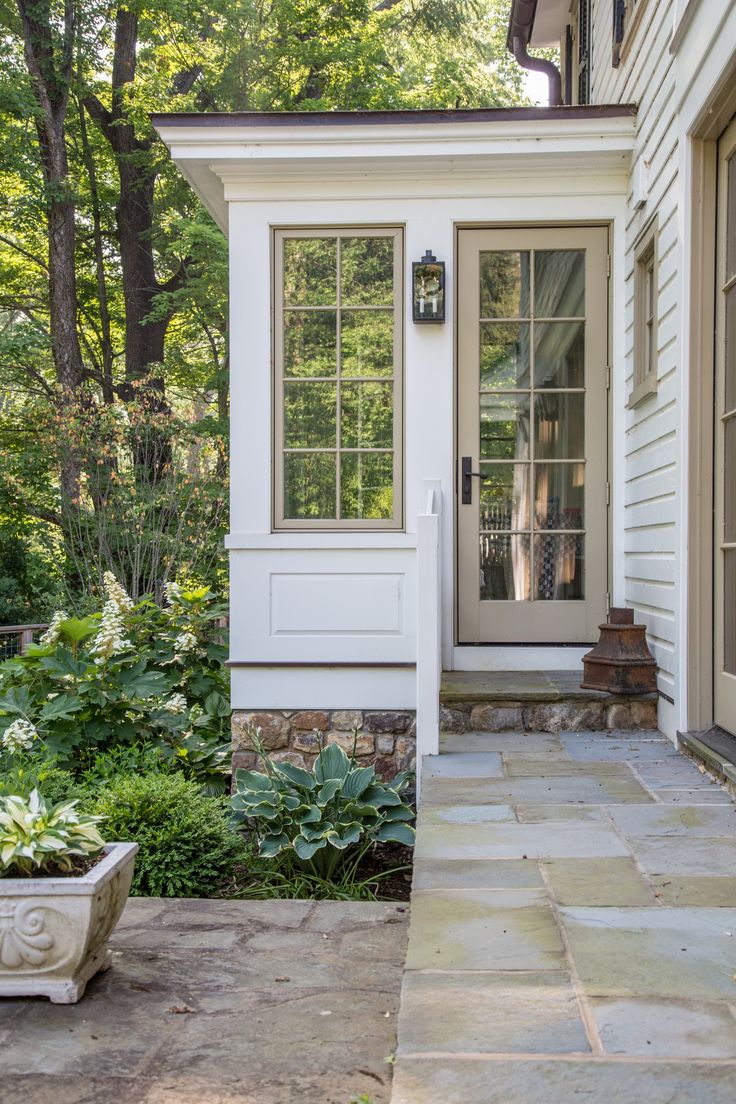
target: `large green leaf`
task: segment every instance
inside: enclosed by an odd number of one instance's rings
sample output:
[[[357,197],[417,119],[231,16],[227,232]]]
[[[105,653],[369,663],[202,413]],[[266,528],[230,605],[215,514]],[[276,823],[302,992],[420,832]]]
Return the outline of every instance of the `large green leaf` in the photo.
[[[393,823],[385,822],[372,837],[377,841],[388,842],[396,842],[404,844],[408,846],[413,846],[415,841],[415,832],[413,828],[406,824],[402,823]]]
[[[119,674],[119,682],[123,689],[129,694],[143,700],[153,697],[159,697],[169,690],[169,678],[161,672],[150,670],[138,673],[137,668],[141,665],[136,665],[136,667],[122,670]]]
[[[323,807],[329,803],[341,789],[342,784],[342,780],[338,778],[329,778],[318,790],[316,799],[318,805]]]
[[[405,821],[411,821],[414,817],[414,811],[408,806],[402,805],[389,808],[385,811],[383,815],[386,821],[392,822]]]
[[[342,788],[343,795],[347,798],[359,798],[368,787],[375,780],[375,769],[371,766],[352,769],[345,781]]]
[[[361,796],[363,802],[380,807],[400,805],[402,801],[401,797],[394,791],[385,785],[381,784],[370,786],[370,787],[363,792]]]
[[[297,822],[303,825],[318,823],[322,820],[322,810],[318,807],[314,805],[310,805],[297,819]]]
[[[71,697],[70,695],[60,694],[55,698],[46,702],[41,711],[40,715],[41,721],[48,721],[66,718],[84,709],[84,702],[77,697]]]
[[[350,770],[350,761],[344,751],[336,744],[329,744],[320,752],[315,763],[314,772],[318,782],[324,782],[330,779],[345,780]]]
[[[272,764],[276,773],[298,786],[308,790],[312,790],[316,783],[315,777],[308,771],[293,764],[284,762]]]
[[[58,628],[59,634],[74,644],[78,644],[96,632],[99,626],[100,614],[94,614],[81,619],[75,618],[69,618],[59,623]]]
[[[344,849],[359,842],[363,832],[362,826],[356,822],[341,827],[340,831],[333,831],[328,833],[326,838],[330,845],[340,850]]]
[[[278,834],[268,835],[261,840],[259,848],[259,855],[263,858],[271,858],[275,857],[289,845],[289,838],[284,832]]]
[[[44,658],[40,661],[39,666],[52,673],[62,676],[70,675],[77,679],[83,678],[91,665],[84,660],[75,659],[71,652],[62,647],[57,647],[55,654]]]
[[[235,777],[236,785],[239,791],[243,788],[249,790],[263,792],[273,790],[273,782],[268,776],[259,772],[251,771],[241,768],[237,768],[235,772]]]
[[[310,860],[316,852],[327,846],[327,841],[324,839],[308,840],[301,834],[294,839],[294,851],[301,860],[306,861]]]
[[[20,687],[11,687],[6,694],[0,697],[0,712],[16,715],[28,715],[32,710],[32,705],[30,695],[26,686]]]
[[[225,697],[216,691],[214,691],[207,695],[204,702],[204,706],[206,713],[213,717],[224,717],[229,715],[230,711],[230,707],[228,702]]]

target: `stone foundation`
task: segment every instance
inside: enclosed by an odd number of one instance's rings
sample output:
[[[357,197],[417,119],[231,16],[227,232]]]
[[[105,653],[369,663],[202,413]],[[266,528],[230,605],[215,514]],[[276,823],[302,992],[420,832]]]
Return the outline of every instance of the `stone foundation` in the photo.
[[[415,770],[415,711],[305,710],[288,711],[235,711],[232,716],[233,770],[258,768],[257,756],[250,743],[248,728],[252,725],[259,729],[262,743],[275,761],[285,761],[310,769],[322,745],[337,743],[350,755],[353,749],[354,729],[358,729],[355,751],[357,760],[363,765],[374,764],[377,772],[384,779],[390,778],[400,770]]]
[[[590,701],[569,700],[527,702],[506,700],[475,702],[453,702],[451,707],[440,706],[440,730],[449,733],[460,733],[468,731],[484,731],[488,732],[517,731],[555,732],[581,730],[603,731],[610,730],[649,730],[657,728],[657,700],[640,700]]]

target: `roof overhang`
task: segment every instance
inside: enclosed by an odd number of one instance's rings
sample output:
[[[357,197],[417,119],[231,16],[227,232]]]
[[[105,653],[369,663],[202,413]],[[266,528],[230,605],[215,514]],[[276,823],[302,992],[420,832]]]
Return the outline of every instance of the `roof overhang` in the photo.
[[[521,37],[526,45],[533,47],[557,47],[564,36],[565,27],[570,21],[570,0],[513,0],[509,19],[508,46],[511,51],[513,37]]]
[[[227,230],[227,201],[262,196],[264,184],[300,180],[329,182],[370,177],[371,182],[401,178],[415,180],[419,189],[425,182],[450,177],[559,173],[623,173],[628,169],[635,131],[635,108],[628,104],[607,107],[480,109],[467,111],[185,114],[153,115],[153,124],[177,164],[223,231]]]

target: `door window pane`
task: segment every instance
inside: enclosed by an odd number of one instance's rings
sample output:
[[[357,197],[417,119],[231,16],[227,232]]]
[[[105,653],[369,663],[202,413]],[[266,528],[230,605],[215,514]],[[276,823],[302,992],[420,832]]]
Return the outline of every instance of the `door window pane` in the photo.
[[[390,448],[393,443],[393,383],[359,382],[343,382],[341,386],[341,448]]]
[[[521,389],[529,387],[530,375],[530,324],[499,323],[501,324],[480,323],[480,387],[491,389]]]
[[[529,457],[529,395],[491,394],[485,393],[480,395],[480,459],[524,459]]]
[[[530,560],[529,556],[530,536],[525,534],[480,534],[480,601],[509,601],[530,600]]]
[[[559,601],[580,600],[584,599],[583,574],[583,558],[584,538],[582,534],[568,534],[556,536],[537,533],[534,537],[534,561],[535,599],[542,601]]]
[[[345,310],[341,312],[341,373],[342,377],[391,376],[393,372],[394,344],[394,323],[393,312]]]
[[[313,382],[287,382],[284,387],[284,442],[286,448],[334,448],[336,443],[336,387],[335,383]]]
[[[353,237],[341,239],[341,301],[344,306],[365,305],[391,305],[393,301],[393,239],[385,237]]]
[[[728,549],[723,552],[723,624],[724,638],[723,642],[724,668],[726,673],[736,675],[736,549]]]
[[[481,251],[479,260],[480,268],[480,318],[528,318],[530,298],[529,263],[529,252],[495,251]]]
[[[535,347],[534,382],[536,388],[582,388],[584,384],[584,355],[585,351],[584,322],[544,322],[535,324]]]
[[[723,540],[727,543],[736,543],[736,414],[724,422],[724,465]]]
[[[296,310],[284,312],[284,375],[294,377],[335,376],[337,368],[337,316],[335,311],[303,311]]]
[[[287,453],[284,457],[284,508],[285,516],[295,519],[335,518],[336,474],[336,453]]]
[[[348,519],[390,519],[393,514],[393,453],[371,453],[343,453],[341,457],[341,517]]]
[[[529,488],[530,464],[481,463],[480,496],[480,528],[484,530],[516,530],[529,528]]]
[[[337,238],[288,238],[283,241],[283,298],[285,306],[335,306],[337,301]]]
[[[725,390],[725,403],[724,412],[728,413],[736,408],[736,284],[724,295],[725,323],[724,376]]]
[[[535,526],[541,529],[582,529],[584,525],[583,513],[584,501],[584,479],[585,465],[581,463],[558,463],[552,464],[543,463],[535,465],[535,504],[534,508]]]
[[[539,459],[575,459],[584,457],[584,395],[580,393],[551,393],[540,392],[535,395],[535,456]]]
[[[585,312],[585,252],[581,250],[551,250],[549,251],[535,251],[535,318],[563,317],[582,317]]]
[[[736,153],[728,160],[727,187],[727,192],[726,269],[726,281],[736,275]]]

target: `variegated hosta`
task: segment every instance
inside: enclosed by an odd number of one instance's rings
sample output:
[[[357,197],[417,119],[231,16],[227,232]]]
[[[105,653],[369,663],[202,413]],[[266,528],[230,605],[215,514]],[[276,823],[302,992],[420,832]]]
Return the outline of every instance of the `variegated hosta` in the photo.
[[[77,801],[65,801],[49,807],[35,788],[28,798],[12,795],[0,799],[0,875],[18,872],[29,874],[39,871],[72,871],[75,857],[93,857],[101,852],[105,845],[97,826],[103,818],[79,812],[76,807]]]
[[[230,801],[237,818],[248,821],[258,834],[260,855],[266,859],[291,849],[302,865],[321,876],[330,877],[340,864],[347,849],[380,841],[392,841],[413,846],[414,830],[407,822],[413,819],[413,811],[400,797],[411,775],[400,773],[388,784],[378,779],[373,766],[358,767],[337,744],[330,744],[321,751],[311,772],[288,763],[272,762],[265,757],[267,774],[240,769],[236,771],[236,789]]]

